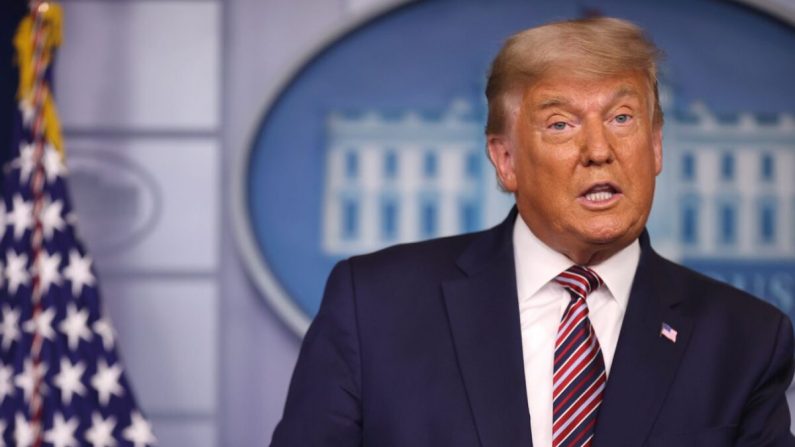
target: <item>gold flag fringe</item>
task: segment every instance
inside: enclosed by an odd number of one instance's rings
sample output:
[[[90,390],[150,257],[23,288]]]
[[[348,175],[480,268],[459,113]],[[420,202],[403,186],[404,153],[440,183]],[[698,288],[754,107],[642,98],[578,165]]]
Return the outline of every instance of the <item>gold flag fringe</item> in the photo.
[[[35,43],[33,14],[31,13],[20,22],[13,40],[16,51],[16,62],[19,68],[19,87],[17,93],[17,100],[24,104],[22,110],[33,108],[34,102],[33,98],[36,75],[36,68],[34,62]],[[50,2],[39,4],[39,13],[46,31],[43,35],[45,40],[41,56],[42,70],[46,70],[52,62],[55,51],[62,43],[63,12],[60,5]],[[55,147],[63,157],[64,151],[64,146],[60,123],[50,87],[47,83],[44,83],[42,107],[45,141]]]

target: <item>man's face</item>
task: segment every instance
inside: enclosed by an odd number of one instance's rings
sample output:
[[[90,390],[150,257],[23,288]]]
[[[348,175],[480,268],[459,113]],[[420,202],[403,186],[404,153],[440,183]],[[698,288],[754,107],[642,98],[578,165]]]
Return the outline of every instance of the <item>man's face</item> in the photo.
[[[586,79],[561,72],[546,75],[527,89],[514,107],[509,107],[509,125],[504,135],[489,135],[489,153],[504,187],[515,194],[519,212],[534,234],[551,247],[582,264],[597,263],[629,244],[640,234],[648,218],[653,197],[655,178],[662,168],[661,128],[653,124],[653,97],[651,87],[642,73],[632,72],[603,79]]]

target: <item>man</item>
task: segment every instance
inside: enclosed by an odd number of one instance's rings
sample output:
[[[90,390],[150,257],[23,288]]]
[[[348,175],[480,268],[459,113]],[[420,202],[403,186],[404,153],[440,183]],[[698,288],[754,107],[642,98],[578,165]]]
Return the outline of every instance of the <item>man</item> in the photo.
[[[272,446],[487,446],[794,446],[785,394],[793,373],[793,340],[790,320],[775,308],[731,287],[706,278],[661,258],[652,249],[644,229],[651,207],[656,175],[662,170],[662,115],[657,94],[656,65],[658,51],[636,26],[618,19],[600,18],[555,23],[524,31],[510,38],[493,62],[486,93],[489,103],[487,130],[488,153],[502,187],[516,196],[516,208],[502,224],[484,232],[395,247],[338,263],[330,277],[321,309],[305,339],[282,420],[274,433]]]

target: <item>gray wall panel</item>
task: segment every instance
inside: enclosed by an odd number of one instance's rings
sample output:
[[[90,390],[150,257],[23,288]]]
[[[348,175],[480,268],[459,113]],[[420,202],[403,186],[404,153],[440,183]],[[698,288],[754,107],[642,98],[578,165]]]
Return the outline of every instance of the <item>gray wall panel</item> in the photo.
[[[217,431],[212,422],[160,420],[156,416],[153,420],[154,430],[159,442],[157,446],[166,447],[213,447],[217,445]]]
[[[222,258],[226,260],[222,267],[223,312],[221,350],[222,374],[219,411],[221,422],[222,446],[257,446],[268,445],[273,428],[281,416],[289,382],[300,342],[294,334],[281,323],[260,297],[252,284],[245,278],[244,269],[236,255],[231,235],[226,235]]]
[[[217,165],[218,147],[213,138],[144,139],[131,137],[121,138],[98,138],[83,137],[67,139],[68,154],[67,163],[71,171],[71,185],[81,223],[80,228],[101,272],[212,272],[217,266],[220,218],[219,213],[219,169]]]
[[[218,290],[213,280],[150,280],[106,281],[101,283],[108,311],[118,332],[119,346],[138,399],[144,410],[158,415],[175,414],[182,416],[205,416],[215,414],[217,397],[218,344],[219,334],[217,321],[218,305]]]
[[[220,6],[214,2],[161,1],[153,2],[123,2],[79,1],[65,4],[65,42],[61,51],[56,86],[63,122],[66,128],[163,129],[217,129],[219,120],[220,54]]]

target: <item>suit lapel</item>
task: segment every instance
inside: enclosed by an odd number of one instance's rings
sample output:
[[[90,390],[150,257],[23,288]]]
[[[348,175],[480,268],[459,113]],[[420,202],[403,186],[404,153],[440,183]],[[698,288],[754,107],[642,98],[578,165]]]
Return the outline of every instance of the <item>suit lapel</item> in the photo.
[[[458,361],[482,447],[531,447],[530,423],[526,395],[512,241],[512,228],[516,214],[514,210],[502,225],[479,236],[457,261],[466,277],[443,283],[443,291]]]
[[[642,446],[647,438],[674,377],[690,337],[692,328],[692,319],[676,308],[682,297],[665,278],[666,267],[663,260],[651,249],[645,232],[641,237],[642,254],[631,292],[598,420],[594,442],[594,446]],[[672,341],[660,334],[664,322],[676,331],[676,342]]]

